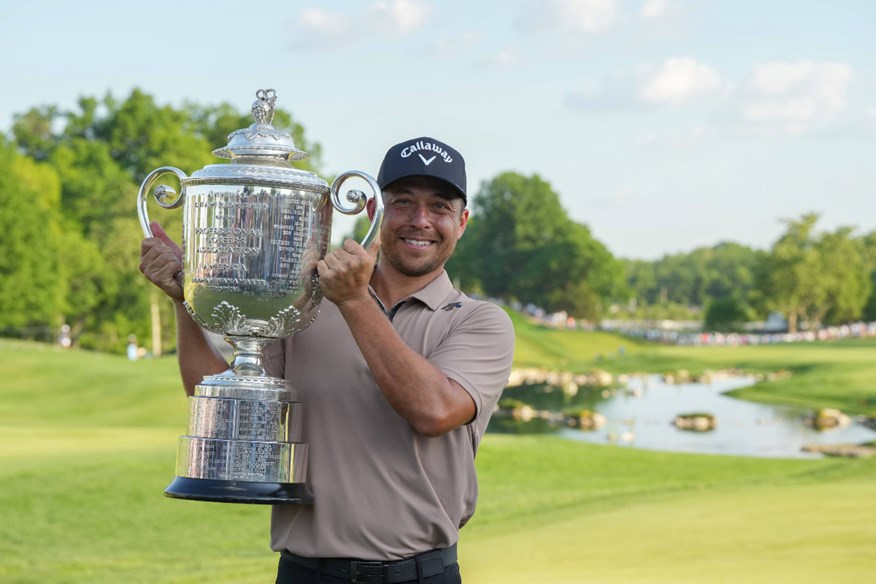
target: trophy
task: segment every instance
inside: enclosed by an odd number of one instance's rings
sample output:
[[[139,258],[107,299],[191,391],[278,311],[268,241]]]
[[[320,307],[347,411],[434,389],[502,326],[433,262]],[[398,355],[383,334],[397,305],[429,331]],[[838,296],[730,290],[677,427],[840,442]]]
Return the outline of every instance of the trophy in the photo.
[[[289,162],[306,158],[308,154],[296,148],[291,135],[272,126],[276,92],[259,89],[252,107],[254,123],[229,135],[227,145],[212,152],[231,163],[208,165],[188,176],[177,168],[166,166],[152,171],[143,182],[138,193],[138,214],[145,237],[153,237],[145,203],[150,190],[161,208],[174,209],[184,204],[183,240],[184,268],[177,276],[184,291],[184,306],[201,327],[221,335],[234,347],[234,359],[229,371],[205,377],[189,398],[188,434],[179,437],[175,478],[164,493],[173,498],[245,503],[311,503],[312,497],[306,481],[307,444],[300,441],[302,406],[289,382],[266,375],[260,352],[268,343],[304,330],[317,317],[321,295],[316,269],[317,262],[325,256],[329,244],[333,208],[351,216],[364,210],[368,196],[360,190],[349,190],[342,202],[340,186],[352,176],[364,180],[373,192],[375,211],[371,226],[361,245],[368,247],[377,234],[383,213],[382,193],[374,178],[358,170],[340,174],[331,186],[313,173],[293,168]],[[180,193],[158,182],[167,175],[177,175]]]

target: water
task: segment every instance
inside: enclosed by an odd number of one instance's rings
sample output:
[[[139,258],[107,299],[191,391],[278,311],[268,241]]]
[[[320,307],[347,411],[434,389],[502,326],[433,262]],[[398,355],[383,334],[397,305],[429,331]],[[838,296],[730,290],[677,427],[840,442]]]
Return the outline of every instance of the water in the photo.
[[[565,406],[586,407],[598,412],[606,418],[606,423],[598,430],[584,431],[555,425],[543,420],[516,424],[517,430],[513,429],[510,420],[498,420],[492,429],[499,431],[555,431],[566,438],[595,443],[612,443],[622,446],[680,452],[790,458],[818,458],[821,454],[803,452],[803,446],[813,444],[824,445],[844,443],[859,443],[876,440],[876,433],[857,422],[843,428],[819,431],[805,423],[806,415],[813,413],[800,409],[749,402],[725,396],[723,392],[754,384],[751,377],[729,377],[717,379],[710,383],[665,384],[659,376],[632,377],[627,386],[605,397],[600,391],[581,390],[575,397],[564,395],[558,388],[546,395],[543,388],[529,387],[533,400],[525,399],[526,390],[516,392],[515,397],[541,410],[550,402],[554,402],[553,410],[560,411],[564,408],[555,406],[560,401],[566,402]],[[718,424],[714,431],[696,432],[679,430],[672,423],[676,415],[694,412],[708,412],[717,416]]]

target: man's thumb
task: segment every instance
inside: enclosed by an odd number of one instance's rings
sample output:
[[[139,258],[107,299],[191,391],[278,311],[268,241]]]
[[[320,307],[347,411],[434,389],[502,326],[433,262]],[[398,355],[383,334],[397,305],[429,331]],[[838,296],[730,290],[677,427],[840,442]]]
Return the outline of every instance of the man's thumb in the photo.
[[[369,254],[376,259],[381,247],[381,242],[380,233],[378,232],[374,238],[368,249]]]
[[[154,236],[163,242],[164,244],[173,249],[180,258],[182,257],[182,250],[170,237],[163,228],[157,221],[151,221],[150,226]]]

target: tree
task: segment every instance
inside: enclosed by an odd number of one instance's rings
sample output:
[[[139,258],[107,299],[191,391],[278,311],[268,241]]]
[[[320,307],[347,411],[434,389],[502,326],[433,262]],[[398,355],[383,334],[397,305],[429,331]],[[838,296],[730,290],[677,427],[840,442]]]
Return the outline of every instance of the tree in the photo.
[[[658,300],[658,289],[655,270],[655,262],[651,262],[646,260],[622,260],[621,262],[624,268],[625,278],[630,290],[632,301],[635,306],[642,305],[655,304]]]
[[[506,171],[483,185],[473,199],[472,218],[453,258],[448,263],[448,271],[465,286],[478,286],[486,295],[535,304],[552,311],[564,310],[576,316],[591,318],[598,316],[605,301],[624,287],[621,267],[603,245],[595,240],[587,227],[573,222],[568,216],[551,186],[537,175],[529,177]]]
[[[755,282],[755,271],[764,252],[731,242],[723,242],[714,246],[698,248],[690,252],[666,255],[656,261],[636,260],[623,260],[625,279],[631,291],[631,300],[626,307],[615,307],[615,312],[636,319],[679,319],[690,320],[704,318],[704,325],[710,328],[731,326],[726,319],[730,309],[738,323],[756,316],[753,306],[756,298],[760,295]]]
[[[866,269],[869,275],[871,286],[871,291],[862,312],[862,318],[868,321],[872,321],[876,320],[876,230],[861,237],[860,239],[866,264]]]
[[[801,320],[807,321],[811,327],[818,327],[826,318],[835,323],[860,318],[872,288],[869,279],[869,266],[863,242],[853,236],[853,228],[841,227],[831,233],[815,234],[815,226],[819,217],[811,212],[796,221],[786,220],[787,229],[764,258],[758,270],[758,282],[763,296],[762,301],[767,308],[781,311],[787,315],[790,330],[795,333]]]
[[[598,320],[602,313],[606,302],[624,294],[623,268],[601,243],[595,240],[587,226],[569,221],[558,232],[554,240],[534,251],[522,272],[523,276],[516,289],[519,298],[530,298],[532,302],[551,312],[565,311],[577,317]]]
[[[116,218],[130,215],[137,190],[129,175],[111,156],[109,146],[104,142],[75,137],[55,145],[47,159],[61,178],[61,199],[65,217],[76,225],[86,237],[105,231],[104,227]]]
[[[0,210],[0,248],[3,252],[0,256],[0,329],[23,329],[30,327],[45,329],[56,326],[63,302],[66,283],[59,275],[60,219],[60,189],[58,177],[51,167],[16,153],[15,147],[0,138]]]
[[[688,253],[667,255],[657,261],[625,260],[626,277],[638,304],[652,305],[669,302],[685,306],[702,307],[717,299],[733,297],[746,302],[754,290],[754,270],[758,262],[759,252],[739,244],[724,241],[715,246],[696,249]]]
[[[817,325],[824,321],[835,324],[860,318],[872,289],[863,241],[854,237],[854,229],[849,227],[840,227],[835,231],[822,234],[815,246],[821,266],[820,279],[825,289],[824,300],[820,305],[812,306],[807,316],[809,320]]]
[[[758,269],[758,285],[763,295],[763,302],[768,309],[779,311],[786,315],[790,332],[797,332],[799,320],[805,317],[810,305],[824,302],[824,290],[819,281],[820,264],[817,252],[814,248],[814,227],[819,215],[811,213],[803,216],[798,220],[784,220],[786,231],[774,244]]]
[[[5,237],[15,237],[8,249],[29,249],[20,257],[0,259],[0,275],[15,274],[1,283],[12,291],[37,287],[41,293],[31,293],[28,307],[15,298],[15,325],[9,316],[7,326],[21,326],[21,322],[69,321],[80,344],[94,348],[123,350],[128,333],[148,338],[152,308],[159,308],[164,336],[172,339],[171,301],[151,295],[151,289],[137,270],[141,232],[135,214],[136,192],[147,173],[160,166],[175,166],[189,174],[209,164],[224,163],[210,154],[213,149],[224,146],[229,132],[249,126],[253,121],[249,112],[238,114],[230,105],[202,106],[188,104],[181,109],[157,104],[151,96],[135,88],[126,99],[83,97],[71,111],[63,111],[55,106],[42,106],[15,117],[12,131],[21,157],[10,145],[2,154],[5,169],[13,165],[17,170],[0,177],[0,202],[4,202],[4,218],[21,217],[20,226],[11,221]],[[300,167],[315,171],[320,163],[320,145],[306,142],[304,128],[283,110],[276,110],[274,126],[292,133],[298,147],[312,154]],[[181,237],[182,212],[165,212],[152,205],[152,213],[177,240]],[[51,272],[55,286],[31,284],[38,275],[25,266],[29,261]],[[51,233],[34,248],[30,216]],[[52,302],[41,297],[50,293],[58,297]],[[40,189],[31,188],[42,180]]]
[[[529,289],[534,274],[526,274],[524,283],[521,279],[521,270],[527,266],[533,254],[556,239],[559,231],[568,221],[567,215],[549,184],[536,175],[529,177],[507,171],[483,185],[472,201],[477,224],[471,233],[467,233],[460,242],[460,246],[472,246],[477,250],[473,265],[458,268],[474,270],[486,293],[496,297],[507,297],[518,296],[520,288]]]
[[[55,123],[60,115],[56,106],[44,106],[33,108],[24,114],[16,114],[13,118],[14,122],[12,132],[19,147],[32,158],[37,161],[44,161],[55,145],[56,139],[54,132]]]
[[[704,329],[714,331],[729,331],[735,329],[739,324],[749,320],[749,311],[746,303],[736,297],[730,296],[716,299],[710,302],[706,310],[704,318]]]

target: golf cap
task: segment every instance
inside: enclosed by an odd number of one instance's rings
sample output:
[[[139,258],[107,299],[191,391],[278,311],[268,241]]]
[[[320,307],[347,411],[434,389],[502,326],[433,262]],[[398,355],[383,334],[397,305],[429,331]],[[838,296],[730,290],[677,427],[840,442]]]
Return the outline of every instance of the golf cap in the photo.
[[[380,168],[377,179],[378,184],[382,190],[397,180],[407,177],[418,176],[432,177],[448,182],[467,203],[465,162],[460,153],[455,149],[440,141],[430,137],[421,137],[402,142],[390,148],[386,154]]]

